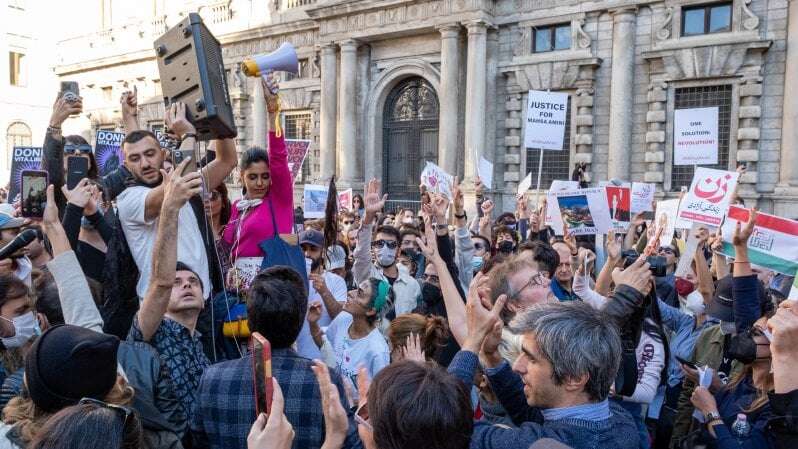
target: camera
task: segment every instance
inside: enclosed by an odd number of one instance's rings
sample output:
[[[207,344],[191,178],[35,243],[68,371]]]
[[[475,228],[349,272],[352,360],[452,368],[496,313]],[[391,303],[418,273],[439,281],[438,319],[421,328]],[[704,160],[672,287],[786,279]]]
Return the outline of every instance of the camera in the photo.
[[[649,256],[646,260],[650,266],[649,270],[650,270],[653,276],[658,277],[666,276],[667,272],[666,259],[661,256]],[[635,262],[639,258],[640,254],[634,250],[627,250],[622,253],[622,256],[624,263],[623,268],[625,269]]]

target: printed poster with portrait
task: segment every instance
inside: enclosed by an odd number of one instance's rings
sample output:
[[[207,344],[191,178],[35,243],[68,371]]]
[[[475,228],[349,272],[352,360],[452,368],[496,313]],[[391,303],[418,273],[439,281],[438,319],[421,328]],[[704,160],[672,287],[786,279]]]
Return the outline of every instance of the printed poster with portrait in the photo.
[[[569,234],[576,235],[586,235],[607,234],[612,227],[612,221],[607,207],[606,190],[602,188],[588,188],[557,192],[554,193],[559,207],[563,222],[567,227]]]
[[[107,175],[117,169],[124,161],[121,145],[125,137],[125,133],[121,133],[103,130],[98,130],[96,135],[95,152],[95,157],[101,177]]]
[[[285,143],[287,152],[287,157],[289,168],[292,176],[292,180],[296,180],[301,171],[304,161],[306,158],[311,144],[311,140],[297,139],[285,139]]]

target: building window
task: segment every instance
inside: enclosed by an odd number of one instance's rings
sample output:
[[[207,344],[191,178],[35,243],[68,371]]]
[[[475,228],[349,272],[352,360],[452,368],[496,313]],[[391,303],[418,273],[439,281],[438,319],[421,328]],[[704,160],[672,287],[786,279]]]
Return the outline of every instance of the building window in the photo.
[[[685,109],[711,107],[717,106],[719,110],[718,137],[718,164],[706,167],[722,170],[728,170],[729,164],[729,152],[731,117],[732,91],[731,85],[722,85],[718,86],[707,86],[675,89],[675,109]],[[683,186],[690,187],[695,170],[693,165],[672,165],[670,191],[677,191]]]
[[[106,102],[111,102],[113,99],[113,90],[112,86],[101,87],[103,99]]]
[[[6,159],[6,163],[10,164],[13,148],[17,146],[32,146],[32,136],[30,127],[26,124],[22,122],[13,122],[7,129],[6,138],[7,146]]]
[[[299,139],[312,140],[312,113],[305,111],[298,112],[288,112],[283,114],[283,125],[285,138],[290,139]],[[318,160],[318,149],[316,145],[311,145],[310,152],[306,157],[301,170],[300,178],[295,180],[303,182],[312,178],[312,172],[310,168],[312,162]]]
[[[731,31],[732,15],[732,2],[724,2],[685,8],[682,9],[682,36],[690,36]]]
[[[25,54],[12,51],[9,54],[9,81],[12,86],[25,86]]]
[[[571,98],[569,95],[568,104],[568,110],[566,115],[566,119],[564,139],[563,143],[564,149],[560,151],[550,150],[545,150],[543,154],[543,166],[541,178],[541,190],[546,190],[550,188],[552,181],[557,180],[566,180],[571,179],[570,172],[571,120]],[[536,187],[537,178],[536,177],[539,160],[539,149],[527,149],[526,162],[526,173],[533,172],[533,184],[532,189]]]
[[[542,27],[537,27],[533,28],[533,40],[532,47],[534,53],[539,53],[560,50],[566,50],[571,48],[571,28],[570,24],[561,24]]]

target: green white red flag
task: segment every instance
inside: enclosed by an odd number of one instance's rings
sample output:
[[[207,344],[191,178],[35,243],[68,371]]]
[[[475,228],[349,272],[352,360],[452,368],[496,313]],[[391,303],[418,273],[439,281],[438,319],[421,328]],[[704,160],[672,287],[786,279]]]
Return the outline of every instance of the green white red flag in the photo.
[[[798,221],[759,212],[757,215],[754,229],[748,241],[748,255],[751,263],[791,276],[795,276],[798,269]],[[729,209],[724,223],[722,227],[723,245],[723,253],[730,257],[736,257],[732,241],[736,225],[738,221],[743,227],[748,220],[750,211],[744,208],[732,205]]]

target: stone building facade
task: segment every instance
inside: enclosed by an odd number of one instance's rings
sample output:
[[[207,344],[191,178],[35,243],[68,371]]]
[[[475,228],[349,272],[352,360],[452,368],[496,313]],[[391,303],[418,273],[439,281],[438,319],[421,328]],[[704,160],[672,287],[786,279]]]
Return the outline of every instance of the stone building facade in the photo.
[[[124,86],[137,85],[146,106],[140,118],[149,127],[162,127],[159,79],[151,41],[188,11],[199,11],[222,44],[242,147],[265,144],[265,110],[257,82],[236,75],[236,67],[245,57],[274,50],[285,41],[296,46],[302,70],[282,83],[284,126],[288,137],[312,139],[312,150],[298,184],[327,181],[331,175],[358,190],[371,177],[381,178],[393,200],[412,200],[424,160],[432,160],[471,183],[480,155],[494,162],[494,190],[504,209],[512,209],[518,182],[537,167],[538,150],[523,149],[526,93],[530,88],[570,93],[566,151],[544,153],[543,183],[569,177],[576,163],[586,163],[591,180],[614,178],[658,183],[665,196],[673,196],[692,179],[693,167],[672,165],[674,109],[719,106],[720,167],[733,170],[738,163],[748,164],[739,189],[748,204],[794,218],[798,199],[798,2],[785,0],[430,0],[274,0],[188,1],[179,8],[156,0],[149,10],[123,24],[60,42],[56,72],[61,79],[80,80],[88,108],[83,121],[76,124],[84,133],[119,126],[118,95]]]

